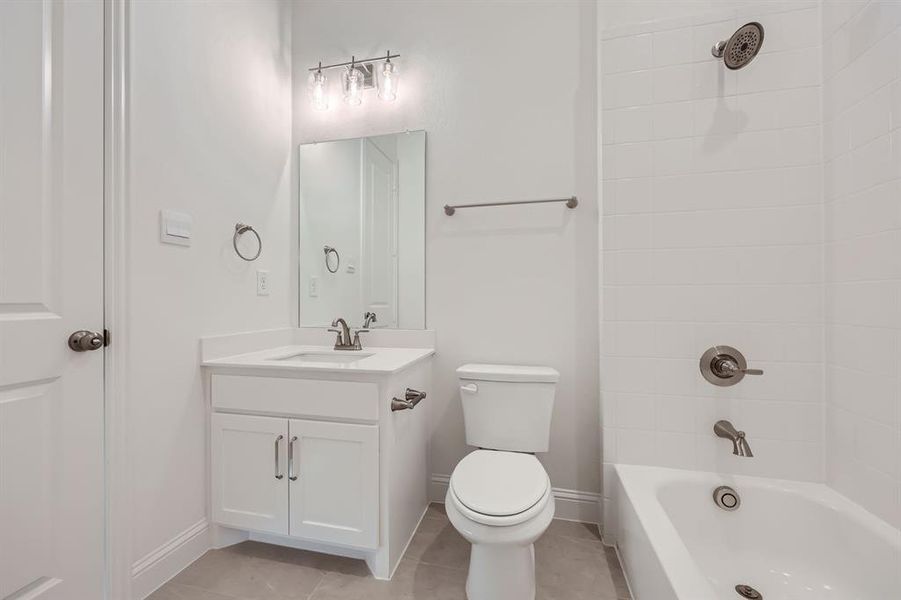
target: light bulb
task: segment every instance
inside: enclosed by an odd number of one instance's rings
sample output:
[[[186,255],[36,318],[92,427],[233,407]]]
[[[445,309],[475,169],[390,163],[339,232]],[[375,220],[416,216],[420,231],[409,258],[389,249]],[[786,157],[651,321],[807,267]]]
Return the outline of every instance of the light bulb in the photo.
[[[342,76],[344,95],[344,101],[352,106],[359,106],[362,102],[362,98],[364,87],[364,73],[352,65],[346,69]]]
[[[323,111],[328,109],[329,102],[327,84],[327,77],[320,69],[311,74],[309,81],[309,91],[311,102],[315,110]]]
[[[397,89],[399,81],[399,73],[395,64],[391,63],[390,58],[386,60],[379,72],[380,76],[378,80],[378,95],[383,101],[390,102],[396,101],[397,93]]]

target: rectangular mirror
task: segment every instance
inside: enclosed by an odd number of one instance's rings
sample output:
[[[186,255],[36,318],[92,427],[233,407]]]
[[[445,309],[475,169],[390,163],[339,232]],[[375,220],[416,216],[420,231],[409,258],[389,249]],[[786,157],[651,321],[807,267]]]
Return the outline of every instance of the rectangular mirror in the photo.
[[[299,322],[301,326],[329,326],[334,319],[342,317],[352,326],[362,326],[366,313],[376,313],[370,328],[424,329],[425,322],[425,131],[402,133],[300,145],[299,151]]]

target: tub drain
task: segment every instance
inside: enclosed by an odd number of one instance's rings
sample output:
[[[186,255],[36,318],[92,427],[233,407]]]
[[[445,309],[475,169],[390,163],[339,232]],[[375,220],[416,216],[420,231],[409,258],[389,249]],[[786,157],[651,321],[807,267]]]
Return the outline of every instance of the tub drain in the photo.
[[[738,509],[741,503],[740,495],[732,488],[728,486],[718,486],[713,492],[713,498],[717,506],[722,509],[728,511],[734,511]]]
[[[763,595],[751,586],[744,584],[735,585],[735,589],[738,594],[744,598],[751,600],[763,600]]]

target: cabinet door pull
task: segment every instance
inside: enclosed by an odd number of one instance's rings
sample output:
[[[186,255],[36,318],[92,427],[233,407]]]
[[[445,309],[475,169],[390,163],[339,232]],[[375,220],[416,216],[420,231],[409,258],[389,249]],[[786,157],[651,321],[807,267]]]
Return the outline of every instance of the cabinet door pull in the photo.
[[[280,441],[284,439],[284,435],[278,435],[274,442],[275,464],[275,478],[279,480],[283,479],[284,475],[281,473],[280,462],[280,458],[279,445]]]
[[[290,440],[288,445],[289,465],[289,478],[291,481],[295,481],[299,478],[294,472],[294,442],[298,440],[298,436],[292,436]]]

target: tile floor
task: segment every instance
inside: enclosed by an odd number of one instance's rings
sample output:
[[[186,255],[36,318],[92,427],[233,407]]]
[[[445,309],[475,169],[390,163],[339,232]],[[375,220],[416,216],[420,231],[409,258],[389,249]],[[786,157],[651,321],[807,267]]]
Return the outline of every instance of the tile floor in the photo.
[[[252,542],[247,542],[221,550],[211,550],[150,596],[150,600],[465,600],[465,583],[470,547],[448,521],[442,504],[432,504],[429,509],[391,582],[375,581],[362,561]],[[537,600],[619,600],[630,598],[615,552],[601,544],[596,528],[592,525],[555,520],[536,545]]]

